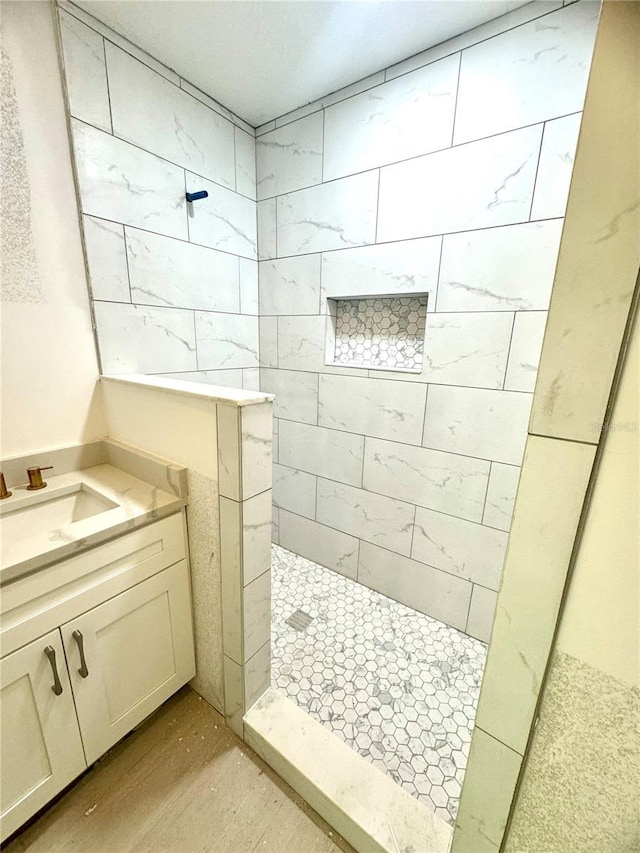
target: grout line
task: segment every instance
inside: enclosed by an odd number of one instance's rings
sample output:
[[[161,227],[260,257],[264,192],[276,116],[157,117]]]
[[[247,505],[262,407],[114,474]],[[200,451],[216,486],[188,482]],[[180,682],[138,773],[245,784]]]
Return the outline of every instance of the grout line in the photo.
[[[537,127],[543,126],[546,122],[581,114],[583,110],[573,110],[575,111],[548,119],[536,121],[531,123],[451,145],[423,152],[404,158],[374,165],[325,180],[321,183],[315,183],[262,199],[264,201],[284,195],[291,195],[329,184],[345,180],[349,178],[417,160],[437,154],[460,149],[467,145],[471,145]]]
[[[485,517],[489,489],[493,467],[493,464],[501,464],[490,461],[489,468],[486,485],[481,516],[481,522],[484,526],[491,527],[491,525],[484,524],[484,515]]]
[[[544,136],[547,124],[547,120],[543,123],[538,154],[531,197],[531,201],[529,213],[529,221],[533,221],[531,219],[534,205],[537,182],[541,160],[542,150],[544,142]],[[572,173],[573,171],[573,163],[572,165]]]
[[[323,184],[324,182],[324,176],[325,154],[325,121],[326,111],[323,107],[322,112],[322,150],[321,173],[321,179],[320,183]]]
[[[388,72],[400,65],[418,57],[422,54],[436,49],[452,41],[465,35],[482,26],[482,24],[444,41],[434,45],[424,51],[420,51],[390,66],[387,66],[379,71],[374,73],[378,74],[382,73],[384,77],[383,82],[378,83],[368,87],[356,93],[337,99],[331,104],[323,106],[322,101],[338,93],[367,79],[367,77],[355,81],[347,86],[329,93],[316,101],[305,104],[270,120],[274,122],[281,121],[283,122],[276,129],[296,122],[313,114],[318,112],[322,109],[327,109],[336,104],[349,100],[387,83],[401,78],[413,73],[426,67],[437,63],[456,54],[474,47],[478,45],[527,25],[541,18],[558,12],[561,9],[553,9],[546,12],[541,12],[540,14],[484,38],[482,38],[461,48],[452,49],[450,52],[431,60],[425,59],[424,63],[392,77],[388,77]],[[312,107],[317,103],[317,108],[311,110],[304,116],[287,121],[283,121],[287,116],[307,107]],[[504,16],[500,16],[492,21],[495,21]],[[262,122],[261,125],[267,124],[270,122]]]
[[[388,500],[403,504],[404,506],[423,509],[450,518],[454,518],[460,521],[480,527],[493,530],[505,534],[509,532],[493,526],[485,524],[481,521],[477,521],[450,513],[441,510],[415,503],[411,501],[356,486],[351,483],[340,481],[322,474],[311,472],[299,467],[295,467],[278,463],[279,467],[283,468],[296,473],[303,473],[316,479],[321,479],[339,486],[345,487],[371,495],[375,497],[381,497]]]
[[[425,447],[422,443],[425,439],[425,433],[427,421],[427,405],[429,393],[429,383],[427,383],[426,387],[424,408],[423,413],[422,426],[421,439],[421,443],[420,447]]]
[[[198,341],[196,325],[196,313],[194,309],[192,312],[193,319],[194,339],[194,344],[196,360],[196,370],[198,371],[200,370],[199,366],[198,347]]]
[[[127,227],[123,225],[121,225],[123,237],[125,260],[127,271],[127,278],[130,300],[129,304],[134,304],[132,294],[131,279],[129,259],[128,254]],[[91,293],[91,302],[100,301],[95,299],[93,293]]]
[[[255,262],[256,258],[227,251],[226,250],[182,238],[177,236],[155,231],[135,225],[86,212],[79,207],[79,214],[89,216],[93,219],[97,219],[106,222],[119,225],[123,225],[128,228],[147,234],[162,237],[169,240],[174,240],[182,243],[186,245],[191,245],[227,256],[244,258]],[[546,309],[537,309],[540,310],[548,310]]]
[[[374,235],[374,244],[377,245],[378,233],[379,215],[380,207],[380,197],[381,175],[381,168],[378,168],[377,181],[377,187],[376,210],[376,215]]]
[[[439,567],[429,564],[409,555],[394,551],[379,544],[347,532],[326,523],[312,519],[288,508],[276,505],[279,513],[287,513],[305,521],[310,521],[332,531],[356,540],[359,548],[361,543],[363,542],[381,550],[395,557],[403,557],[412,561],[420,566],[424,566],[438,572],[468,584],[478,586],[486,590],[497,593],[497,590],[463,576],[455,574]]]
[[[128,139],[109,133],[102,128],[98,127],[83,119],[77,117],[70,112],[70,117],[75,121],[100,133],[111,136],[114,139],[139,151],[141,151],[163,162],[171,164],[177,168],[186,170],[197,177],[240,197],[256,203],[255,199],[238,192],[234,190],[230,184],[224,184],[219,181],[207,176],[193,170],[191,166],[186,166],[182,163],[177,163],[142,146]]]
[[[437,313],[438,309],[437,307],[440,294],[440,282],[442,266],[442,260],[444,251],[444,235],[440,235],[440,247],[436,283],[435,302],[433,311],[430,313]],[[427,300],[427,311],[429,308],[429,297]],[[458,312],[449,312],[453,314]],[[426,334],[426,327],[425,332]]]
[[[469,634],[468,633],[468,628],[470,615],[471,605],[473,598],[475,582],[471,582],[471,592],[469,597],[469,601],[467,611],[467,615],[465,621],[465,633]]]
[[[233,149],[234,171],[234,190],[237,194],[238,190],[237,187],[238,183],[237,176],[237,157],[236,134],[236,129],[234,125],[233,134]]]
[[[111,101],[109,81],[109,75],[107,58],[106,53],[106,45],[105,38],[102,37],[103,52],[105,69],[105,77],[109,109],[109,113],[111,130],[111,134],[114,135],[114,130],[113,113]],[[69,106],[69,115],[70,113],[70,104]]]
[[[377,440],[400,445],[406,447],[431,451],[478,461],[489,462],[493,461],[516,468],[520,468],[523,463],[506,462],[498,459],[494,460],[484,457],[475,456],[454,451],[435,447],[430,447],[420,444],[412,444],[406,441],[400,441],[396,439],[383,438],[379,436],[366,434],[361,432],[355,432],[333,426],[329,427],[317,424],[320,428],[333,430],[340,433],[351,435],[368,437]],[[304,425],[314,426],[314,424],[306,424],[305,422],[292,420],[291,418],[280,417],[280,419],[294,423],[301,423]],[[571,439],[558,439],[554,436],[547,436],[541,435],[540,437],[547,438],[551,438],[555,440],[569,440]],[[586,442],[572,440],[582,444],[591,444],[591,442]],[[516,392],[519,393],[530,393],[528,392]]]
[[[505,388],[506,383],[513,340],[514,335],[517,312],[514,312],[511,326],[511,330],[509,343],[507,353],[507,358],[506,358],[504,375],[502,385],[502,390],[509,390]],[[537,367],[536,369],[536,376],[537,374]]]
[[[183,88],[181,84],[183,80],[214,103],[218,103],[215,99],[184,78],[176,71],[154,57],[141,47],[118,33],[105,23],[99,22],[112,33],[128,43],[137,51],[144,54],[171,74],[178,78],[178,83],[171,79],[127,48],[117,42],[80,17],[67,5],[63,6],[56,4],[60,10],[65,12],[98,35],[105,41],[109,43],[142,65],[186,95],[235,127],[244,130],[242,126],[236,123],[239,121],[248,126],[255,132],[255,128],[222,104],[219,104],[220,109],[224,110],[234,117],[230,118],[218,110],[202,101]],[[91,13],[79,8],[81,13],[97,21],[97,18]],[[75,2],[71,1],[75,7]]]
[[[458,60],[458,70],[456,84],[456,90],[454,100],[454,106],[451,137],[451,147],[454,147],[455,131],[455,127],[457,115],[458,101],[459,90],[461,75],[462,55],[462,51],[461,49]]]
[[[412,526],[410,548],[409,553],[409,557],[412,559],[415,531],[416,527],[417,513],[418,506],[416,504],[414,510],[414,516]]]

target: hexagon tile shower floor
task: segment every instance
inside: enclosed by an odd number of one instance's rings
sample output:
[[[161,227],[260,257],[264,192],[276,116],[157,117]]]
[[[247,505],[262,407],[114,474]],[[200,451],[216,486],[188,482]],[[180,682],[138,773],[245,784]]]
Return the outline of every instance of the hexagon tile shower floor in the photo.
[[[451,824],[455,819],[469,748],[487,647],[483,643],[368,588],[275,545],[272,558],[272,683],[351,747]]]

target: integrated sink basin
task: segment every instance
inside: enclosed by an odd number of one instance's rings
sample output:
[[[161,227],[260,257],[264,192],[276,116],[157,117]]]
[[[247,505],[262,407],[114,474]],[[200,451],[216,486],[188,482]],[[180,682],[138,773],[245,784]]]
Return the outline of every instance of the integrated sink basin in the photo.
[[[62,528],[118,507],[118,504],[85,484],[77,483],[56,489],[47,493],[37,493],[21,499],[17,504],[4,506],[0,505],[0,529],[3,543],[8,541],[13,544],[45,534],[64,535]]]
[[[12,494],[0,502],[0,587],[26,575],[44,568],[62,559],[75,555],[119,535],[178,511],[186,504],[185,500],[107,463],[48,477],[46,487],[35,492],[22,485],[9,485]]]

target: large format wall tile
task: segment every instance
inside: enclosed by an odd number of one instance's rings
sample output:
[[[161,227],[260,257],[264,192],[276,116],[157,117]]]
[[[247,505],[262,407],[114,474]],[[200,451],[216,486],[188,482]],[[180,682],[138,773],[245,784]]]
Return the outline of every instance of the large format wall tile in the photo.
[[[506,533],[475,523],[418,507],[416,514],[415,529],[411,555],[414,559],[497,591],[500,584],[507,540]]]
[[[230,368],[258,367],[258,318],[252,316],[224,314],[196,311],[195,316],[195,325],[199,368],[204,370]]]
[[[91,292],[94,299],[104,301],[131,302],[123,225],[118,224],[84,215],[83,221],[86,251],[91,283]]]
[[[138,303],[236,313],[240,312],[238,259],[231,255],[137,229],[125,228],[132,300]]]
[[[520,312],[516,313],[504,388],[508,390],[525,391],[534,392],[535,382],[542,346],[547,316],[546,312]]]
[[[329,180],[444,148],[451,144],[460,55],[454,55],[329,107],[325,116],[325,154],[324,179]]]
[[[255,203],[243,196],[187,172],[186,177],[186,188],[189,193],[205,189],[209,193],[209,197],[189,205],[189,233],[190,241],[252,259],[257,259],[257,229]]]
[[[358,574],[358,581],[363,584],[426,614],[464,631],[466,626],[472,587],[470,582],[363,541],[360,547]]]
[[[277,239],[278,251],[281,256],[309,253],[352,246],[375,243],[376,209],[378,190],[378,172],[373,171],[281,196],[277,200]]]
[[[599,2],[582,2],[573,4],[555,13],[552,20],[545,18],[516,28],[462,51],[454,143],[460,143],[575,112],[582,109],[599,12]]]
[[[318,477],[317,492],[317,506],[316,517],[319,522],[370,542],[408,556],[411,548],[412,530],[415,510],[411,504],[398,501]]]
[[[380,438],[416,444],[420,443],[420,432],[422,428],[426,393],[426,387],[411,383],[400,383],[383,380],[373,380],[321,374],[319,382],[319,425]]]
[[[545,219],[564,216],[569,190],[581,121],[581,113],[545,123],[531,216],[532,219]]]
[[[80,122],[72,120],[73,141],[82,209],[84,213],[183,239],[187,239],[187,221],[183,169]]]
[[[533,126],[495,137],[442,151],[402,163],[381,169],[377,237],[380,242],[509,224],[528,220],[531,205],[542,127]]]
[[[312,519],[315,517],[316,494],[316,477],[307,473],[277,464],[273,466],[273,497],[274,503],[277,507],[294,512]]]
[[[438,311],[504,311],[547,310],[550,298],[562,229],[562,221],[525,224],[445,236],[443,244],[437,307]]]
[[[101,360],[102,372],[106,374],[115,373],[155,373],[176,370],[190,371],[197,369],[195,338],[193,324],[193,313],[185,310],[138,306],[106,302],[95,302],[94,307]]]
[[[302,423],[316,424],[318,408],[318,374],[299,371],[278,370],[262,367],[260,381],[262,391],[275,394],[274,409],[274,416]],[[261,339],[260,359],[263,364],[263,344]]]
[[[481,522],[489,473],[490,462],[381,440],[366,438],[363,485],[366,490],[408,501],[415,504]]]
[[[282,547],[355,580],[357,575],[359,540],[353,537],[290,512],[280,509],[280,543]]]
[[[59,13],[65,72],[70,111],[71,115],[98,128],[111,132],[112,128],[105,64],[104,43],[102,36],[60,8]]]
[[[421,239],[324,253],[322,259],[322,287],[323,297],[349,297],[365,295],[384,295],[398,293],[430,293],[428,311],[434,310],[441,245],[441,237]]]
[[[513,315],[505,312],[498,313],[471,312],[467,313],[428,313],[425,335],[423,375],[426,380],[433,383],[501,389],[503,386],[513,324]]]
[[[364,437],[340,431],[282,420],[279,427],[279,440],[282,446],[280,457],[281,464],[355,486],[361,486],[363,466]]]
[[[259,268],[260,282],[260,313],[267,315],[279,315],[315,314],[319,313],[321,254],[262,261]]]
[[[433,385],[429,389],[425,420],[423,446],[516,465],[521,463],[527,432],[527,428],[531,404],[531,394]]]
[[[258,137],[256,141],[256,157],[257,167],[260,177],[258,184],[258,198],[262,199],[318,184],[322,181],[323,157],[323,112],[318,112]]]
[[[107,43],[106,50],[110,97],[114,134],[141,147],[225,186],[235,188],[234,128],[231,123],[114,45]]]

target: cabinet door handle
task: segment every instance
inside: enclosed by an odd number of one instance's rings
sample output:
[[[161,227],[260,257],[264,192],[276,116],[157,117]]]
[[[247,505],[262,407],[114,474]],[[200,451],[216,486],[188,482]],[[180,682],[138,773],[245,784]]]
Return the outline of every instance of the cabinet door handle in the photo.
[[[54,681],[52,688],[51,688],[55,695],[59,695],[62,694],[63,690],[58,674],[56,662],[56,653],[53,647],[49,644],[44,651],[50,663]]]
[[[72,635],[77,643],[80,655],[81,665],[78,671],[82,678],[86,678],[89,673],[86,662],[84,650],[83,636],[80,630],[74,630]]]

